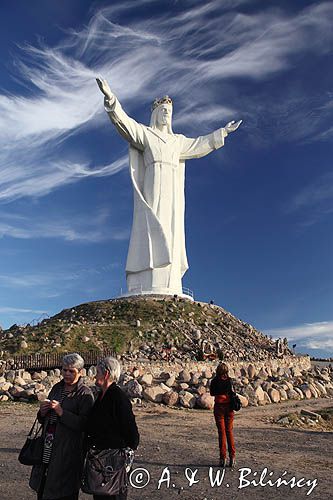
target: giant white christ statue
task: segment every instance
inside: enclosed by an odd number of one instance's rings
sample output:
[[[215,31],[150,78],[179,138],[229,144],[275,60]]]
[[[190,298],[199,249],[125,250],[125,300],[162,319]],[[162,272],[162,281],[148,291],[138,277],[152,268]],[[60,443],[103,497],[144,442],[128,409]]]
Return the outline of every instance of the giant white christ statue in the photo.
[[[186,254],[184,221],[185,205],[184,185],[185,177],[185,160],[202,157],[223,146],[227,134],[236,131],[242,121],[232,122],[208,135],[191,138],[172,132],[172,100],[167,96],[153,102],[150,126],[146,126],[137,122],[126,114],[116,97],[112,92],[106,80],[97,77],[97,83],[104,96],[105,109],[117,130],[129,143],[129,154],[130,172],[134,195],[134,205],[133,220],[126,267],[127,286],[129,294],[175,294],[182,295],[182,278],[189,267]]]

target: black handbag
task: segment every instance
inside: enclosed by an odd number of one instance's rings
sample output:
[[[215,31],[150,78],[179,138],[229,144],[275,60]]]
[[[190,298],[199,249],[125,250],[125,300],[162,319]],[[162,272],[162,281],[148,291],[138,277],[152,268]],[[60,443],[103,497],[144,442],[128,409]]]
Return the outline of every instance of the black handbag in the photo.
[[[230,400],[231,398],[231,409],[235,411],[239,411],[240,410],[242,405],[241,404],[240,398],[238,396],[233,390],[231,393]]]
[[[41,433],[43,428],[41,424],[38,428],[38,419],[36,418],[32,426],[25,442],[22,448],[18,457],[19,462],[24,465],[38,465],[42,464],[42,460],[44,443],[44,439]]]
[[[112,449],[98,450],[92,447],[88,452],[85,461],[81,488],[83,492],[89,494],[110,496],[117,495],[125,491],[128,485],[127,476],[127,467],[129,467],[133,457],[133,451],[124,449]]]
[[[241,409],[242,405],[239,397],[235,391],[233,385],[232,381],[231,383],[230,402],[230,406],[232,410],[237,412],[238,411]]]

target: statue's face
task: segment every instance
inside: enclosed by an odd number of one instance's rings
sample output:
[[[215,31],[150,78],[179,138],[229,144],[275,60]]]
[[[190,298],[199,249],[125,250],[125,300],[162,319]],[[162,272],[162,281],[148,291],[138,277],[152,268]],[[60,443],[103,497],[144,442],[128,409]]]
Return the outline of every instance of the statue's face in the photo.
[[[170,104],[163,104],[158,107],[156,121],[157,119],[157,125],[171,125],[172,117],[172,105]]]

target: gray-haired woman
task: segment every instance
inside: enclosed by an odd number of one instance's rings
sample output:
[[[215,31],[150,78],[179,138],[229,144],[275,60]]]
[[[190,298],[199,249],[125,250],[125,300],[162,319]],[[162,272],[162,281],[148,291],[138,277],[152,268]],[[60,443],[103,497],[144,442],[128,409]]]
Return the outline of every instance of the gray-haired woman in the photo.
[[[43,425],[44,447],[42,465],[34,466],[31,473],[30,484],[31,488],[36,491],[38,500],[77,500],[79,491],[84,458],[84,433],[89,413],[93,405],[93,396],[90,388],[84,385],[81,375],[81,371],[84,365],[84,360],[78,353],[64,355],[62,370],[63,380],[53,386],[46,400],[41,403],[38,418]]]
[[[139,443],[139,435],[133,412],[131,403],[128,397],[117,384],[120,376],[120,366],[118,360],[108,357],[99,362],[97,366],[96,384],[101,390],[90,415],[88,425],[89,445],[96,448],[97,450],[129,448],[136,449]],[[127,497],[127,490],[117,495],[109,496],[102,495],[94,496],[94,500],[112,499],[117,500],[125,500]]]

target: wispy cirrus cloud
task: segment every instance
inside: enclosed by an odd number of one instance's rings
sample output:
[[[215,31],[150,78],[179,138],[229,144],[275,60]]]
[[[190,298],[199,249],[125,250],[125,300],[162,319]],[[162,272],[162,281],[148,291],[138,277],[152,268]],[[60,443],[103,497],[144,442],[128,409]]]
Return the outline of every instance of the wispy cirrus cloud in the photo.
[[[97,167],[93,157],[84,162],[67,156],[66,144],[73,134],[79,134],[83,128],[100,126],[103,115],[102,99],[94,80],[96,75],[102,75],[110,80],[111,86],[130,110],[140,102],[146,105],[158,94],[169,93],[173,96],[179,113],[178,125],[202,129],[203,118],[210,128],[244,109],[251,129],[274,123],[274,106],[269,112],[265,106],[265,123],[257,123],[253,113],[262,102],[248,102],[250,98],[236,95],[232,82],[235,78],[260,81],[287,70],[301,54],[315,55],[327,53],[332,42],[333,5],[328,2],[320,2],[293,13],[267,7],[256,12],[244,13],[241,8],[244,1],[222,3],[217,0],[205,3],[195,2],[184,4],[184,9],[173,16],[163,10],[152,18],[140,13],[136,1],[118,2],[94,12],[88,25],[80,30],[67,32],[56,46],[40,45],[23,47],[14,59],[15,77],[25,88],[21,95],[13,95],[8,92],[0,95],[0,201],[7,202],[25,196],[43,196],[60,187],[87,177],[113,175],[126,166],[126,160],[117,158],[109,165]],[[291,131],[286,137],[330,137],[329,127],[323,128],[320,115],[308,127],[293,133],[304,112],[303,107],[298,116],[286,112],[283,126]],[[318,102],[317,108],[326,109],[326,113],[332,114],[331,96]],[[130,23],[122,17],[134,6],[136,14]],[[279,127],[270,126],[270,133],[279,133]],[[139,4],[144,6],[155,3],[148,0]]]
[[[333,321],[323,321],[325,322],[307,323],[296,326],[276,329],[264,330],[269,334],[276,338],[281,337],[287,337],[289,341],[297,343],[298,348],[327,351],[328,355],[333,352]]]
[[[33,165],[33,158],[29,164],[16,166],[12,158],[9,163],[4,163],[1,172],[3,175],[0,179],[0,200],[8,202],[24,196],[35,197],[44,196],[56,189],[74,183],[81,179],[91,177],[103,177],[113,175],[126,167],[128,162],[126,157],[124,156],[110,164],[100,167],[91,168],[88,164],[57,160],[51,161],[41,157],[40,162],[37,166]]]
[[[43,310],[27,309],[23,308],[9,307],[0,307],[0,313],[10,313],[23,314],[30,313],[39,314],[43,314],[46,312]]]
[[[91,214],[87,215],[68,214],[57,217],[53,216],[46,219],[42,215],[38,216],[34,216],[33,220],[28,216],[3,213],[0,216],[0,237],[10,237],[19,239],[52,238],[60,238],[66,241],[94,243],[110,240],[126,240],[129,235],[129,228],[120,228],[114,225],[111,218],[109,209],[100,209]]]
[[[94,277],[111,272],[119,265],[116,263],[112,263],[107,265],[90,267],[90,268],[77,266],[74,268],[60,269],[56,269],[52,271],[48,271],[32,273],[22,273],[0,274],[0,280],[2,287],[7,288],[19,289],[20,288],[28,288],[47,287],[51,288],[55,286],[61,286],[65,288],[75,281],[85,280],[89,275]]]
[[[315,179],[312,183],[307,185],[297,192],[285,205],[283,209],[286,214],[302,214],[301,226],[310,226],[314,224],[319,220],[328,215],[333,213],[333,172],[328,172]]]

